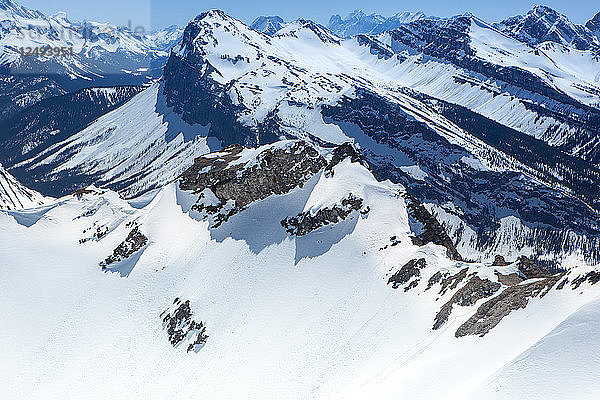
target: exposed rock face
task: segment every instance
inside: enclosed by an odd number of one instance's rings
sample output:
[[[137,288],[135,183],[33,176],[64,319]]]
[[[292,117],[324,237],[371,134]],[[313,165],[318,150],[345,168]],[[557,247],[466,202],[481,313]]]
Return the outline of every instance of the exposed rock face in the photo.
[[[573,280],[571,284],[572,285],[572,289],[576,289],[583,283],[587,281],[588,282],[592,285],[597,284],[600,280],[600,272],[598,271],[591,271],[587,273],[587,274],[579,276],[574,279]]]
[[[168,308],[161,314],[161,318],[164,314],[163,321],[163,328],[167,333],[169,342],[176,348],[180,343],[184,341],[188,343],[187,352],[193,351],[198,352],[204,345],[209,336],[206,333],[206,327],[202,321],[196,322],[193,318],[193,314],[191,309],[189,300],[183,302],[178,298],[176,298],[170,312]]]
[[[448,319],[451,313],[454,304],[462,306],[469,306],[473,305],[478,301],[483,298],[489,297],[499,290],[501,286],[499,283],[493,282],[488,279],[482,279],[478,276],[474,276],[460,289],[453,295],[449,301],[445,303],[435,317],[435,321],[433,327],[434,330],[439,329]]]
[[[281,29],[285,24],[284,20],[278,16],[258,16],[251,25],[250,28],[256,31],[264,33],[271,36]]]
[[[456,337],[461,337],[469,335],[477,335],[484,336],[502,320],[506,316],[511,312],[526,307],[530,298],[539,296],[542,297],[563,277],[563,273],[554,276],[533,282],[509,287],[498,295],[487,301],[480,306],[474,315],[458,328],[455,334]]]
[[[333,171],[334,167],[347,158],[351,158],[350,159],[352,163],[359,163],[364,166],[368,166],[366,161],[360,152],[350,143],[345,143],[338,146],[333,149],[333,156],[331,160],[326,167],[325,171],[329,176],[333,176]]]
[[[493,264],[492,262],[492,266],[504,266],[509,265],[509,264],[502,255],[496,255]]]
[[[542,267],[533,263],[530,259],[525,256],[519,257],[518,264],[519,271],[528,279],[535,278],[543,278],[551,276],[552,274]]]
[[[432,243],[446,247],[448,257],[455,260],[462,260],[462,258],[456,249],[452,241],[440,223],[416,198],[408,193],[407,192],[404,196],[406,200],[407,209],[410,217],[412,217],[422,225],[422,229],[412,241],[417,245],[423,245],[428,243]]]
[[[504,285],[507,286],[512,286],[517,285],[523,281],[524,280],[520,275],[516,273],[506,274],[502,274],[497,271],[495,271],[495,275],[497,276],[499,282]]]
[[[521,41],[534,45],[549,41],[565,45],[572,46],[580,50],[589,50],[597,47],[596,41],[589,27],[572,23],[567,17],[546,6],[536,6],[524,16],[511,17],[497,25],[502,31],[512,36]]]
[[[600,12],[598,12],[593,18],[586,23],[586,27],[593,33],[594,33],[599,40],[600,40]]]
[[[140,232],[138,226],[134,226],[124,241],[116,247],[112,254],[99,264],[104,269],[111,265],[124,260],[128,258],[148,244],[148,238]]]
[[[466,278],[468,270],[468,268],[464,268],[455,274],[447,277],[442,277],[440,281],[441,283],[441,288],[439,294],[444,295],[447,290],[453,290],[457,287],[460,282]]]
[[[283,146],[266,147],[253,161],[234,163],[240,158],[243,148],[238,145],[233,145],[226,148],[217,156],[209,155],[197,158],[192,166],[182,174],[179,184],[180,189],[200,194],[199,201],[191,208],[199,212],[204,212],[214,216],[214,227],[218,226],[232,215],[241,211],[252,202],[264,199],[272,195],[283,194],[288,192],[295,188],[300,187],[326,165],[326,161],[315,148],[303,141],[292,141]],[[205,202],[207,195],[205,189],[209,190],[215,201],[209,204]]]
[[[417,283],[412,282],[405,289],[405,291],[409,290],[410,288],[415,287],[418,283],[421,272],[420,270],[426,267],[426,260],[423,258],[419,259],[413,259],[408,262],[389,278],[388,284],[392,283],[392,287],[395,289],[404,284],[408,282],[413,278],[418,278],[413,281]]]
[[[289,217],[281,221],[281,224],[290,235],[301,236],[305,235],[323,226],[336,223],[347,218],[353,211],[357,211],[361,209],[363,205],[364,200],[350,193],[346,198],[342,199],[340,203],[330,207],[319,209],[314,215],[309,211],[301,213],[294,217]]]

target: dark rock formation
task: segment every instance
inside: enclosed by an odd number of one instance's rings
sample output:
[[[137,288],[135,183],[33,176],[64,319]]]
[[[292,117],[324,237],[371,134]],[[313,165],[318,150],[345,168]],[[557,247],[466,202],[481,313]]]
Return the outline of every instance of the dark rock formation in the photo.
[[[368,166],[367,163],[362,155],[352,144],[347,142],[334,148],[333,153],[332,160],[328,164],[325,169],[326,174],[329,176],[333,176],[334,167],[347,158],[351,158],[350,159],[352,163],[359,163],[364,166]]]
[[[571,284],[572,285],[572,289],[576,289],[583,283],[587,281],[588,282],[592,285],[597,284],[600,280],[600,271],[591,271],[587,273],[588,274],[578,276],[574,279],[573,280]]]
[[[167,309],[161,314],[161,318],[164,314],[163,321],[163,328],[167,333],[169,342],[176,348],[182,341],[188,341],[187,353],[193,350],[196,352],[205,344],[209,336],[206,333],[206,327],[202,321],[196,322],[193,318],[193,314],[191,309],[189,300],[183,302],[178,298],[176,298],[173,306],[174,310],[170,311]]]
[[[499,290],[501,286],[499,283],[493,282],[487,279],[482,279],[477,276],[474,276],[461,288],[453,295],[449,301],[445,303],[435,317],[433,328],[435,330],[439,329],[448,319],[451,313],[454,304],[462,306],[471,306],[481,299],[489,297]]]
[[[419,259],[413,259],[408,262],[389,278],[388,284],[392,283],[392,287],[395,289],[404,284],[408,282],[414,277],[419,278],[421,274],[420,270],[426,267],[426,260],[423,258]],[[409,285],[405,290],[406,291],[417,285],[413,284],[413,286]],[[419,279],[416,279],[417,284]]]
[[[218,226],[232,215],[241,211],[253,202],[264,199],[272,195],[285,194],[295,188],[300,187],[326,165],[326,161],[315,148],[305,142],[295,141],[284,147],[274,147],[266,149],[250,162],[231,165],[231,163],[239,158],[243,148],[238,145],[229,146],[221,151],[218,157],[208,155],[197,158],[192,166],[181,175],[179,183],[181,189],[199,194],[206,189],[210,190],[218,200],[219,204],[206,206],[202,202],[202,195],[192,209],[214,215],[214,227]],[[229,201],[233,201],[233,208],[226,209],[225,205]]]
[[[526,256],[521,256],[518,260],[518,264],[519,272],[524,275],[527,279],[536,278],[544,278],[548,277],[552,275],[549,271],[542,267],[536,264]]]
[[[506,266],[510,264],[504,260],[506,259],[501,255],[496,255],[493,264],[492,262],[492,266]]]
[[[319,209],[314,215],[309,211],[301,213],[294,217],[288,217],[281,221],[281,224],[290,235],[301,236],[305,235],[323,226],[334,224],[346,219],[353,211],[361,210],[364,200],[350,193],[347,197],[341,200],[340,204],[336,204],[331,207]]]
[[[441,288],[439,292],[440,295],[444,295],[447,290],[453,290],[457,287],[460,282],[466,278],[468,270],[468,268],[464,268],[457,273],[448,277],[444,277],[440,280],[441,284]]]
[[[454,260],[462,260],[462,258],[456,249],[452,241],[440,223],[416,198],[408,193],[405,193],[406,204],[409,217],[412,217],[422,225],[422,229],[413,240],[414,244],[419,245],[424,245],[428,243],[432,243],[446,247],[448,257]]]
[[[496,326],[506,316],[511,312],[526,307],[530,298],[539,296],[542,297],[563,277],[562,273],[557,275],[530,283],[526,283],[519,285],[508,287],[503,292],[482,304],[478,309],[474,315],[458,328],[455,334],[456,337],[462,337],[468,335],[478,335],[483,336]]]
[[[512,286],[516,285],[520,283],[524,280],[520,275],[516,273],[506,274],[502,274],[497,271],[495,271],[495,275],[497,276],[499,282],[504,285],[507,286]]]
[[[429,278],[427,286],[425,290],[429,290],[432,286],[440,282],[441,280],[449,275],[447,272],[443,273],[441,271],[437,271]]]
[[[135,226],[130,232],[125,240],[115,248],[112,255],[108,256],[104,261],[100,262],[100,266],[104,269],[111,265],[124,260],[128,258],[141,249],[146,246],[148,242],[148,238],[141,233],[138,226]]]

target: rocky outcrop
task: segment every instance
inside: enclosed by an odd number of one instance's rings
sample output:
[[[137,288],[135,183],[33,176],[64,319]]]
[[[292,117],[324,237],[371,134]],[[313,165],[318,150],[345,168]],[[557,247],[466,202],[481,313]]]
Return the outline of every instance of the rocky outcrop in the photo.
[[[529,299],[537,296],[542,297],[563,277],[562,273],[557,275],[543,279],[506,288],[503,292],[482,304],[477,310],[476,313],[457,329],[455,336],[460,337],[471,335],[476,335],[483,336],[496,326],[497,326],[502,319],[513,311],[527,307]]]
[[[303,236],[321,227],[328,225],[337,223],[349,217],[352,212],[361,210],[363,203],[362,199],[350,193],[347,197],[341,200],[340,204],[336,204],[331,207],[320,208],[314,215],[311,211],[303,212],[294,217],[288,217],[281,221],[281,225],[286,230],[289,235]]]
[[[457,273],[453,275],[440,277],[441,287],[439,294],[444,295],[447,290],[453,290],[457,287],[459,283],[467,277],[468,268],[464,268]]]
[[[600,271],[591,271],[584,275],[581,275],[573,279],[571,283],[572,287],[572,289],[577,289],[582,283],[587,282],[593,285],[599,282],[600,280]]]
[[[597,49],[597,42],[591,30],[582,25],[572,23],[567,17],[546,6],[536,6],[524,16],[519,16],[508,18],[495,26],[505,33],[533,46],[545,42],[549,41],[568,46],[572,46],[580,50]]]
[[[455,304],[462,306],[469,306],[473,305],[480,300],[491,296],[500,289],[501,285],[488,279],[482,279],[478,276],[474,276],[461,288],[453,295],[449,301],[445,303],[435,317],[433,328],[435,330],[439,329],[448,319]]]
[[[341,145],[337,146],[333,149],[331,161],[326,165],[325,171],[328,176],[333,176],[334,172],[334,167],[344,160],[349,158],[352,163],[359,163],[364,166],[368,166],[367,162],[360,152],[355,148],[353,144],[346,142]]]
[[[218,226],[253,202],[265,199],[270,196],[284,194],[297,187],[302,187],[305,182],[327,165],[325,159],[314,147],[303,141],[292,141],[282,145],[267,146],[252,160],[236,163],[244,149],[238,145],[229,146],[215,155],[211,154],[197,158],[192,166],[181,175],[179,182],[180,189],[192,192],[200,196],[196,204],[192,206],[193,210],[212,216],[214,228]],[[206,198],[210,196],[215,198],[210,201]]]
[[[526,279],[537,278],[544,278],[548,277],[552,275],[549,271],[542,267],[536,264],[526,256],[521,256],[518,260],[518,267],[519,271]]]
[[[505,266],[509,265],[509,264],[502,255],[496,255],[494,260],[492,264],[492,266]]]
[[[423,228],[413,239],[414,244],[419,245],[424,245],[428,243],[432,243],[446,247],[448,257],[454,260],[462,260],[462,258],[456,249],[452,241],[445,230],[439,222],[415,197],[408,193],[405,194],[407,209],[409,216],[417,221]]]
[[[120,262],[130,257],[148,244],[148,238],[141,233],[138,226],[134,225],[133,229],[129,233],[126,239],[117,246],[111,255],[110,255],[103,261],[98,264],[102,267],[103,271],[113,264]]]
[[[395,289],[404,284],[408,282],[413,278],[417,278],[410,285],[405,288],[405,291],[409,290],[417,284],[420,279],[421,273],[421,269],[426,268],[426,260],[423,258],[419,259],[413,259],[408,262],[403,266],[389,278],[388,283],[389,285],[391,283],[393,288]]]
[[[206,333],[206,327],[202,321],[198,322],[194,321],[189,299],[183,302],[178,298],[176,298],[171,308],[164,311],[161,315],[163,323],[163,328],[167,333],[169,341],[173,347],[177,348],[184,341],[188,344],[186,352],[194,351],[198,352],[205,344],[209,336]]]

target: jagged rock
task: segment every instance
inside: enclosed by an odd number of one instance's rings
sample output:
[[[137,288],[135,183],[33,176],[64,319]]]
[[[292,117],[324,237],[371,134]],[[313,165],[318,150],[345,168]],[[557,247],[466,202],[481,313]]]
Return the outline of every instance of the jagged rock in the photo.
[[[523,278],[516,273],[506,274],[501,274],[500,272],[496,271],[495,270],[495,274],[497,277],[499,282],[502,284],[506,286],[513,286],[518,284],[522,282]]]
[[[104,269],[113,264],[122,261],[126,259],[147,245],[148,241],[148,238],[140,232],[138,226],[135,226],[130,232],[125,240],[115,248],[112,255],[109,256],[103,261],[99,265]]]
[[[187,353],[193,350],[197,352],[206,342],[209,336],[206,333],[206,327],[202,321],[197,322],[192,318],[193,314],[191,309],[189,300],[183,302],[177,297],[173,303],[176,308],[171,312],[167,309],[160,316],[164,315],[163,320],[163,329],[167,330],[168,339],[173,347],[177,347],[182,341],[188,341]]]
[[[332,160],[328,164],[325,169],[326,174],[329,176],[333,176],[333,171],[334,167],[346,158],[350,158],[352,163],[359,163],[365,166],[368,166],[363,156],[355,148],[352,144],[347,142],[334,148],[333,153]]]
[[[511,312],[526,307],[528,303],[528,299],[539,296],[543,297],[565,274],[557,274],[557,275],[529,283],[508,287],[503,292],[482,304],[478,309],[474,315],[458,328],[455,334],[456,337],[462,337],[468,335],[476,335],[483,336],[496,326],[506,316]]]
[[[420,277],[421,273],[420,270],[426,267],[426,260],[423,258],[419,259],[413,259],[408,262],[388,279],[388,284],[392,283],[392,287],[395,289],[399,287],[399,286],[408,282],[414,277]],[[404,290],[406,291],[418,284],[418,280],[416,278],[414,286],[410,287],[412,285],[406,286],[409,288]]]
[[[518,264],[519,272],[523,274],[527,279],[536,278],[543,278],[548,277],[552,275],[549,271],[542,267],[536,264],[526,256],[521,256],[518,260]]]
[[[505,266],[509,265],[509,264],[502,255],[496,255],[493,264],[492,262],[492,266]]]
[[[425,290],[427,290],[431,288],[434,285],[440,282],[443,278],[447,276],[448,274],[447,272],[443,274],[442,273],[441,271],[436,271],[433,276],[432,275],[428,281],[428,282],[427,286]]]
[[[600,280],[600,272],[598,271],[591,271],[584,275],[581,275],[574,279],[573,280],[571,284],[572,285],[572,289],[577,289],[580,285],[586,281],[593,285],[599,282]]]
[[[288,217],[281,221],[281,224],[290,235],[301,236],[305,235],[323,226],[336,223],[347,218],[353,211],[361,210],[364,200],[350,193],[346,198],[342,199],[340,203],[333,206],[320,209],[314,215],[309,211],[301,213],[294,217]]]
[[[433,328],[435,330],[439,329],[448,319],[451,313],[454,304],[457,304],[461,306],[469,306],[473,305],[478,301],[483,298],[489,297],[499,290],[501,286],[499,283],[493,282],[488,279],[482,279],[478,276],[474,276],[460,289],[453,295],[449,301],[445,303],[435,317]]]
[[[467,277],[468,268],[465,268],[455,274],[441,279],[441,288],[439,292],[440,295],[444,295],[448,289],[454,290],[461,281]]]
[[[194,164],[181,175],[179,183],[180,189],[193,192],[200,195],[199,201],[191,208],[199,212],[204,211],[215,216],[213,227],[217,227],[232,215],[245,209],[250,203],[267,198],[272,195],[284,194],[295,188],[300,187],[326,165],[326,161],[314,147],[303,141],[291,141],[287,145],[269,147],[258,154],[255,160],[244,163],[234,164],[239,159],[243,150],[243,146],[233,145],[228,147],[219,152],[217,156],[210,154],[195,159]],[[203,204],[204,189],[210,190],[212,196],[216,197],[216,204]],[[230,202],[229,209],[225,206]]]
[[[414,244],[419,245],[423,245],[428,243],[432,243],[446,247],[448,258],[459,261],[463,259],[456,249],[452,241],[443,227],[439,222],[415,197],[408,193],[405,193],[406,204],[409,217],[413,218],[422,225],[422,230],[413,240]]]

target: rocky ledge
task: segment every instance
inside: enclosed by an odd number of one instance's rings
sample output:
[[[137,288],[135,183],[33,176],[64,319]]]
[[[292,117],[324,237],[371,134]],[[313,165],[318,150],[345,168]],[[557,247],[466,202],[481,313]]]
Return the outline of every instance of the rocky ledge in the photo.
[[[341,200],[340,204],[336,204],[331,207],[327,207],[320,209],[314,214],[309,211],[300,213],[293,217],[288,217],[281,221],[281,224],[290,235],[301,236],[305,235],[321,227],[328,225],[337,223],[347,218],[355,211],[361,210],[363,203],[362,199],[350,193],[347,197]],[[368,214],[369,210],[367,206],[366,208],[360,212],[364,215]]]
[[[536,280],[530,283],[524,283],[512,286],[507,288],[498,295],[485,302],[477,309],[476,313],[458,328],[455,334],[456,337],[461,337],[469,335],[476,335],[483,336],[496,326],[506,316],[513,311],[526,307],[530,298],[539,297],[544,297],[552,288],[565,274],[558,274],[547,278]]]
[[[240,212],[253,202],[265,199],[270,196],[284,194],[297,187],[301,187],[327,164],[325,159],[314,147],[303,141],[291,141],[284,144],[267,146],[254,157],[245,162],[241,161],[244,151],[255,151],[238,145],[228,146],[220,152],[197,158],[192,166],[181,175],[179,185],[180,189],[200,195],[197,201],[191,209],[212,217],[212,226],[217,227],[235,214]]]
[[[202,321],[198,322],[194,321],[189,299],[184,302],[176,297],[171,308],[166,310],[161,313],[163,328],[167,333],[169,342],[176,348],[184,341],[188,344],[186,352],[192,351],[197,352],[204,346],[208,337],[206,334],[206,327]]]
[[[113,254],[109,255],[106,259],[99,264],[103,270],[107,269],[111,265],[127,259],[135,253],[147,245],[148,241],[147,237],[141,233],[138,226],[134,224],[126,239],[122,242],[114,249]]]

